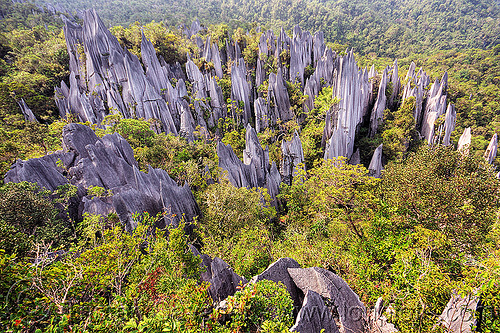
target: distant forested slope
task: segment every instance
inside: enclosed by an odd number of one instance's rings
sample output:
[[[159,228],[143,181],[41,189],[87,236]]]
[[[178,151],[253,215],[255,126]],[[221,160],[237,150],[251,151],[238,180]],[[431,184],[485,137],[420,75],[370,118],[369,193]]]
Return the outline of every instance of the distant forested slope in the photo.
[[[326,39],[331,42],[335,41],[353,48],[358,52],[366,54],[373,52],[380,56],[394,56],[401,57],[411,53],[423,53],[437,49],[470,48],[483,48],[498,44],[500,40],[500,6],[496,0],[378,0],[374,1],[360,0],[315,0],[311,1],[297,0],[147,0],[140,1],[105,0],[61,0],[56,2],[72,10],[80,10],[94,7],[105,21],[111,25],[123,25],[127,26],[135,21],[145,24],[153,20],[164,21],[169,25],[188,23],[196,17],[204,24],[238,21],[253,22],[274,29],[280,27],[291,28],[298,23],[304,29],[324,31]]]

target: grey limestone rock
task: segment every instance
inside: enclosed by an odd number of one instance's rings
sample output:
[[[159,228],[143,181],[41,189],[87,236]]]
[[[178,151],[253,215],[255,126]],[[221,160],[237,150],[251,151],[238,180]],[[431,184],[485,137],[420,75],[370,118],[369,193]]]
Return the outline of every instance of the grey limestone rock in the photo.
[[[265,271],[260,274],[255,276],[251,279],[250,283],[255,283],[262,280],[268,280],[276,282],[276,283],[281,282],[286,288],[290,294],[296,308],[300,308],[302,304],[303,296],[303,292],[296,286],[287,270],[289,268],[300,268],[300,264],[292,258],[280,258],[269,266]]]
[[[285,122],[293,119],[293,114],[290,109],[290,102],[288,92],[283,77],[281,68],[278,68],[277,74],[271,73],[269,77],[268,94],[268,105],[274,105],[274,107],[270,107],[270,125],[273,126],[277,123],[278,119],[280,119]]]
[[[18,183],[24,181],[38,184],[42,188],[52,191],[54,191],[57,187],[68,183],[68,181],[57,169],[54,164],[43,158],[39,158],[37,159],[31,159],[26,161],[18,160],[12,165],[10,170],[6,174],[4,180],[5,183],[10,182],[14,182]]]
[[[417,129],[420,129],[420,125],[422,121],[423,111],[423,103],[426,96],[425,88],[429,85],[430,79],[425,72],[423,72],[421,68],[416,74],[415,71],[416,65],[412,62],[405,78],[406,84],[403,91],[403,101],[410,97],[415,97],[416,103],[414,115],[415,120],[417,125]]]
[[[281,177],[275,163],[269,164],[269,151],[262,149],[255,130],[249,125],[247,125],[246,134],[246,146],[243,155],[244,163],[238,158],[230,146],[219,142],[217,146],[217,153],[219,160],[219,167],[226,171],[226,176],[233,186],[238,187],[246,187],[250,188],[259,187],[265,187],[271,197],[273,203],[277,208],[278,204],[276,197],[279,190],[279,185],[281,181]]]
[[[371,91],[371,86],[368,79],[368,72],[365,70],[360,70],[357,65],[352,50],[347,55],[336,60],[333,88],[333,96],[338,97],[340,100],[335,109],[327,115],[326,123],[322,141],[326,143],[324,158],[327,159],[343,156],[350,158],[354,151],[354,140],[359,126],[368,108]]]
[[[195,35],[203,29],[198,19],[194,21],[193,21],[190,27],[191,28],[185,28],[184,32],[185,32],[188,38],[190,38]]]
[[[259,133],[265,130],[265,129],[269,127],[270,119],[269,120],[269,115],[267,103],[261,96],[254,101],[254,106],[256,122],[256,131]]]
[[[384,306],[382,296],[377,301],[375,307],[371,313],[370,324],[371,331],[379,333],[394,333],[398,332],[398,331],[393,324],[388,322],[388,320],[383,313]]]
[[[295,322],[294,326],[290,330],[291,332],[310,333],[316,333],[320,332],[329,333],[338,333],[339,330],[331,314],[322,297],[317,293],[311,290],[308,290],[305,297],[304,302]]]
[[[378,93],[377,99],[373,108],[370,120],[369,137],[374,137],[377,132],[379,125],[381,125],[383,121],[383,112],[386,108],[386,96],[385,91],[386,93],[387,82],[388,68],[386,68],[383,73],[379,88]]]
[[[360,157],[360,153],[359,148],[358,148],[351,157],[348,164],[355,165],[361,164]]]
[[[492,164],[496,157],[497,153],[497,134],[495,133],[490,141],[490,142],[485,152],[484,157],[486,161],[490,164]]]
[[[438,129],[437,142],[438,143],[442,142],[443,145],[448,146],[452,143],[450,141],[451,133],[454,131],[456,123],[456,116],[457,118],[456,111],[454,105],[450,103],[445,114],[445,119],[444,123],[440,125]]]
[[[38,122],[38,121],[32,111],[28,106],[24,100],[24,99],[20,98],[22,99],[18,101],[17,102],[23,114],[25,121],[34,122]]]
[[[367,331],[367,316],[365,307],[356,294],[352,290],[345,281],[335,274],[329,271],[316,267],[309,268],[289,268],[288,271],[296,285],[305,293],[311,290],[325,298],[331,299],[340,317],[341,328],[344,332],[363,333]]]
[[[455,291],[439,318],[440,324],[445,327],[447,333],[471,333],[475,331],[473,329],[477,324],[475,313],[478,308],[479,298],[470,295],[465,297],[459,296]]]
[[[70,183],[85,191],[91,186],[98,186],[111,191],[112,196],[105,199],[99,199],[87,197],[82,200],[83,211],[102,215],[106,215],[112,212],[116,212],[129,231],[135,229],[137,221],[133,217],[133,213],[146,211],[153,215],[164,211],[171,217],[159,222],[158,227],[163,227],[168,223],[177,224],[183,216],[187,222],[192,221],[194,217],[199,215],[199,209],[188,185],[178,186],[168,175],[164,170],[150,168],[147,173],[138,170],[137,162],[134,158],[133,151],[129,144],[119,134],[109,134],[99,139],[89,127],[79,124],[68,124],[63,130],[63,143],[64,151],[55,153],[39,158],[26,161],[18,161],[6,175],[5,182],[16,182],[25,181],[36,182],[42,187],[53,190],[60,185]],[[61,168],[58,161],[65,167]]]
[[[470,148],[471,142],[471,128],[469,127],[465,129],[463,133],[459,139],[457,146],[457,150],[463,152],[464,154],[468,154]]]
[[[300,138],[297,132],[295,130],[292,140],[288,141],[283,140],[281,146],[282,154],[281,171],[283,182],[290,185],[293,178],[298,172],[299,164],[304,163],[304,157],[302,145]]]
[[[160,120],[164,132],[177,134],[177,128],[172,118],[172,111],[166,103],[164,91],[168,90],[168,78],[177,76],[181,65],[163,66],[157,57],[153,45],[143,36],[141,46],[141,52],[144,65],[146,69],[145,73],[139,59],[126,50],[122,49],[118,41],[109,31],[93,9],[83,12],[84,23],[82,27],[67,21],[64,29],[67,46],[70,57],[70,85],[69,90],[63,83],[60,88],[56,88],[56,102],[61,116],[65,116],[68,112],[72,112],[81,121],[100,125],[105,116],[110,113],[120,113],[126,118],[134,117]],[[179,126],[180,114],[176,125]]]
[[[304,84],[304,72],[306,67],[312,63],[312,58],[313,39],[311,35],[308,31],[302,32],[299,26],[297,24],[293,30],[293,37],[291,41],[290,48],[290,81],[295,82],[297,78],[303,87]]]
[[[429,144],[433,144],[434,134],[434,126],[437,119],[446,112],[447,83],[448,77],[446,72],[440,80],[436,80],[431,87],[430,91],[429,91],[422,119],[421,134],[426,140]]]
[[[167,90],[169,82],[168,75],[168,70],[160,64],[153,45],[145,36],[142,31],[141,48],[141,55],[143,63],[146,69],[146,76],[156,90],[159,92]]]
[[[246,72],[246,68],[245,63],[243,57],[234,62],[231,68],[231,99],[239,102],[243,102],[243,114],[239,117],[239,122],[247,125],[252,115],[251,113],[250,96],[251,87],[247,81]]]
[[[383,168],[382,164],[382,160],[383,144],[380,144],[375,150],[372,157],[370,164],[368,168],[369,172],[370,175],[376,178],[380,178],[381,176],[381,172]]]
[[[398,97],[401,87],[401,82],[399,78],[398,64],[396,59],[394,62],[392,69],[392,74],[390,80],[392,84],[392,91],[391,95],[387,104],[388,104],[389,108],[394,109],[396,105],[397,99],[397,95]]]
[[[233,295],[238,291],[237,287],[244,285],[248,282],[245,278],[238,275],[230,268],[228,264],[221,259],[216,257],[212,260],[205,257],[203,260],[204,265],[208,265],[210,262],[210,268],[202,276],[203,280],[210,283],[209,292],[210,295],[215,302],[220,302]]]
[[[323,55],[326,49],[326,46],[324,42],[324,33],[321,31],[316,31],[313,37],[313,57],[314,67],[316,67],[317,63]]]
[[[92,129],[87,126],[80,124],[75,123],[71,123],[63,127],[62,139],[63,149],[66,152],[71,152],[75,154],[78,158],[88,158],[89,156],[87,151],[85,147],[90,144],[94,144],[98,141],[102,141],[97,136]]]

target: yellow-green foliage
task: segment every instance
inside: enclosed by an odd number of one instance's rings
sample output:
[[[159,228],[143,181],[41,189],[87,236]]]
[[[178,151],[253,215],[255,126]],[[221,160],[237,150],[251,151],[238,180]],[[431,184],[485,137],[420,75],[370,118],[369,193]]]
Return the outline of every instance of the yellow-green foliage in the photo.
[[[264,227],[265,223],[276,214],[275,210],[270,204],[270,197],[266,189],[260,188],[248,189],[244,187],[240,188],[236,188],[227,180],[221,177],[220,182],[209,186],[202,196],[202,204],[203,216],[202,225],[209,236],[218,239],[222,239],[235,236],[242,230],[247,227]]]
[[[267,332],[282,332],[291,326],[293,322],[292,309],[293,311],[293,302],[288,292],[285,287],[281,282],[278,284],[272,281],[264,280],[254,284],[250,284],[233,296],[228,297],[227,302],[227,309],[216,311],[214,315],[216,318],[224,314],[231,316],[229,327],[234,331],[241,332],[251,332],[260,331],[261,326]]]

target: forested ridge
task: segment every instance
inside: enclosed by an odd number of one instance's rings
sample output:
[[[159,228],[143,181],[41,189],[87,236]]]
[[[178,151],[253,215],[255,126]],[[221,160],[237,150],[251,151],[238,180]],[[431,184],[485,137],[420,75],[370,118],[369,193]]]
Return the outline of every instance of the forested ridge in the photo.
[[[69,0],[58,2],[70,10],[96,8],[107,24],[114,25],[128,25],[136,21],[145,24],[153,20],[165,22],[169,26],[189,23],[196,17],[204,24],[228,23],[234,21],[241,23],[256,23],[276,31],[282,28],[289,29],[298,24],[304,29],[312,31],[323,30],[327,41],[343,44],[363,54],[373,52],[379,56],[404,57],[411,53],[427,53],[434,50],[471,48],[476,47],[482,48],[494,46],[499,43],[499,19],[500,8],[497,2],[489,0],[472,1],[462,0],[433,1],[429,0],[359,1],[336,0],[316,1],[282,0],[263,1],[259,0],[245,1],[234,1],[230,0],[216,1],[79,1]]]
[[[44,6],[0,0],[0,171],[3,181],[0,190],[0,330],[8,332],[305,332],[350,330],[356,332],[425,332],[500,331],[500,194],[496,134],[500,129],[500,87],[499,4],[491,1],[198,1],[58,2],[59,6]],[[359,316],[343,310],[354,307]]]

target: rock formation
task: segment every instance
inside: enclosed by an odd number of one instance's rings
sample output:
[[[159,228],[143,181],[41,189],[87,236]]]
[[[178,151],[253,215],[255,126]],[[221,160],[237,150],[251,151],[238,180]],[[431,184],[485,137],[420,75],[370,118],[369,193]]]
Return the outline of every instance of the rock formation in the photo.
[[[386,92],[387,82],[388,68],[386,68],[383,73],[378,92],[377,101],[376,99],[375,105],[372,111],[370,121],[369,136],[373,138],[377,132],[379,125],[382,124],[384,114],[383,113],[386,107]]]
[[[18,101],[17,102],[23,114],[25,121],[32,122],[38,122],[38,121],[32,111],[28,106],[24,100],[22,98]]]
[[[300,138],[296,130],[291,140],[287,141],[283,140],[281,146],[282,154],[281,173],[283,182],[290,185],[293,178],[298,172],[299,165],[304,163],[304,157],[302,145]]]
[[[484,157],[486,161],[490,164],[492,164],[496,157],[497,153],[497,134],[495,133],[490,141],[490,142],[485,152]]]
[[[347,284],[347,283],[334,273],[317,267],[305,268],[307,269],[297,268],[289,268],[288,271],[296,285],[305,293],[311,290],[324,297],[330,299],[333,303],[340,318],[341,327],[344,332],[363,333],[367,331],[367,315],[365,307],[358,297]]]
[[[370,322],[370,327],[371,331],[381,333],[394,333],[398,332],[398,331],[393,324],[389,323],[385,315],[383,314],[384,306],[382,296],[377,301],[375,306],[371,313]]]
[[[219,258],[215,257],[213,260],[209,257],[202,254],[203,264],[206,268],[206,272],[202,276],[203,281],[210,283],[209,292],[210,295],[215,302],[220,302],[224,300],[229,296],[234,295],[237,290],[237,287],[244,285],[248,282],[245,278],[241,277],[232,270],[226,262]]]
[[[297,287],[287,270],[289,268],[300,268],[300,265],[294,259],[290,258],[280,258],[275,262],[270,265],[265,271],[251,279],[250,283],[255,283],[262,280],[268,280],[276,282],[276,283],[281,282],[285,286],[294,302],[294,305],[297,309],[301,307],[304,296],[303,292]]]
[[[368,168],[369,172],[370,175],[376,178],[380,178],[381,176],[381,172],[383,167],[382,164],[382,160],[383,146],[381,143],[375,150],[372,157],[370,164]]]
[[[470,148],[471,142],[471,128],[469,127],[470,128],[466,128],[461,136],[457,145],[457,149],[458,151],[462,151],[464,154],[468,154]]]
[[[250,188],[259,187],[263,187],[267,189],[274,205],[277,207],[278,203],[276,199],[281,181],[281,177],[275,163],[269,164],[269,151],[262,149],[255,130],[248,124],[246,130],[246,147],[243,153],[243,162],[238,158],[230,146],[219,142],[217,146],[217,153],[219,160],[219,167],[226,171],[228,180],[236,187],[246,187]]]
[[[354,151],[354,142],[356,134],[364,116],[368,110],[369,100],[371,93],[367,70],[359,70],[351,50],[346,56],[336,59],[334,69],[333,96],[339,98],[340,100],[334,111],[327,114],[323,140],[326,144],[324,157],[327,159],[343,156],[350,158]]]
[[[436,80],[432,85],[430,91],[429,89],[427,100],[422,118],[422,122],[421,129],[420,133],[426,140],[429,144],[433,144],[434,134],[434,129],[435,123],[438,118],[445,113],[446,109],[447,85],[448,76],[446,72],[440,80]]]
[[[303,305],[297,317],[295,324],[290,330],[291,332],[310,333],[324,332],[327,333],[338,333],[339,330],[331,314],[329,309],[325,306],[325,302],[319,294],[311,290],[308,290],[305,297]]]
[[[476,320],[476,312],[478,309],[479,298],[471,296],[461,297],[455,291],[439,318],[440,324],[445,327],[447,333],[470,333],[474,332],[473,328],[477,325]]]
[[[64,127],[63,134],[63,150],[43,157],[24,161],[18,160],[5,177],[5,182],[16,182],[27,181],[35,183],[53,192],[58,186],[70,183],[78,187],[79,193],[83,193],[80,204],[83,213],[87,212],[106,216],[112,212],[117,214],[128,230],[133,230],[138,222],[133,217],[134,213],[147,211],[153,216],[165,211],[170,217],[172,223],[177,224],[183,216],[187,222],[192,221],[195,216],[199,215],[199,209],[188,185],[178,186],[164,170],[149,168],[148,173],[139,171],[132,149],[125,139],[117,134],[108,134],[101,138],[97,137],[89,127],[73,123]],[[94,198],[86,196],[87,188],[97,186],[111,191],[112,196],[108,198]],[[165,227],[165,223],[170,223],[170,219],[159,220],[158,227]]]

